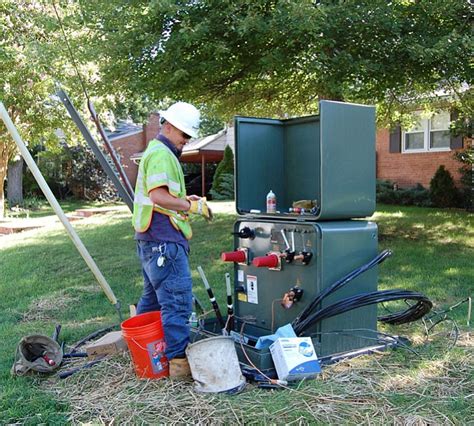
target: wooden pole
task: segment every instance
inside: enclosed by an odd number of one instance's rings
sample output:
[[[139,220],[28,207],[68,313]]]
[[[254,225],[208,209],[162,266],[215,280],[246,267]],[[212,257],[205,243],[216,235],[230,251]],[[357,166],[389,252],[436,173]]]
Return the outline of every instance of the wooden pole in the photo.
[[[75,246],[94,275],[111,303],[119,309],[120,305],[115,296],[112,290],[99,269],[70,223],[37,166],[12,121],[2,102],[0,102],[0,115],[10,133],[19,149],[21,154],[31,171],[53,209],[61,221]]]

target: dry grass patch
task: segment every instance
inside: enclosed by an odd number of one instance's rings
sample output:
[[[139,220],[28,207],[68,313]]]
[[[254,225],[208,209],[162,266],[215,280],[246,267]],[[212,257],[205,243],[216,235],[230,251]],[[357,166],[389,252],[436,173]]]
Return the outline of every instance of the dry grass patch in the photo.
[[[460,420],[448,417],[450,406],[456,398],[473,399],[472,381],[473,357],[468,348],[458,348],[466,351],[460,357],[438,354],[440,359],[432,360],[409,353],[396,351],[366,356],[325,367],[318,379],[301,382],[298,387],[272,391],[260,389],[253,385],[248,385],[245,391],[239,395],[201,394],[195,392],[192,383],[167,380],[138,380],[134,374],[128,355],[114,357],[103,361],[89,370],[84,370],[65,380],[52,379],[43,387],[55,393],[56,398],[70,405],[69,421],[74,424],[84,422],[107,424],[270,424],[346,423],[418,425],[435,424],[453,424]]]
[[[74,287],[53,292],[53,293],[38,297],[38,299],[32,301],[25,312],[21,314],[21,322],[49,321],[53,321],[57,319],[58,314],[62,312],[81,299],[84,293],[99,293],[100,289],[96,286],[81,286],[79,287]]]

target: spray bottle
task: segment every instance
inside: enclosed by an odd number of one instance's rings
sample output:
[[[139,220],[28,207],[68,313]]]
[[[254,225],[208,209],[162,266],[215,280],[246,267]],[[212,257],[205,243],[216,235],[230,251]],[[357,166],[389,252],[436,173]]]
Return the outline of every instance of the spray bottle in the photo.
[[[266,200],[266,209],[267,213],[276,213],[276,196],[271,189],[270,191],[267,195]]]

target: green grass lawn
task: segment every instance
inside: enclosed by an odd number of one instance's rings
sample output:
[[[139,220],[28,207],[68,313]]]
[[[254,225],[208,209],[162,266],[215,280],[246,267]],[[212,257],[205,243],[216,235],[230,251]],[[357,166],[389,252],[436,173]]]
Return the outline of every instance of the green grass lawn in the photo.
[[[118,322],[118,316],[59,223],[47,228],[0,237],[0,384],[0,423],[45,424],[63,423],[79,418],[84,422],[100,423],[102,418],[111,421],[109,411],[117,423],[164,422],[157,411],[154,417],[141,405],[139,418],[127,418],[120,408],[128,403],[114,400],[114,376],[100,386],[110,389],[102,412],[84,411],[79,401],[85,388],[92,392],[98,386],[87,380],[94,377],[95,372],[62,381],[35,377],[11,378],[10,372],[16,346],[22,335],[38,332],[51,335],[56,324],[62,324],[61,338],[70,344],[101,327]],[[264,391],[252,388],[238,396],[193,396],[196,403],[209,414],[213,406],[221,416],[215,423],[284,423],[295,422],[374,423],[400,422],[468,423],[472,418],[472,401],[474,389],[473,341],[469,334],[473,329],[466,326],[467,303],[449,313],[458,323],[462,332],[458,345],[449,352],[443,340],[424,342],[422,338],[423,327],[419,323],[398,327],[385,327],[384,331],[409,336],[413,341],[417,354],[400,350],[362,358],[327,368],[320,379],[303,383],[298,391]],[[372,219],[379,225],[379,249],[391,248],[394,254],[379,269],[379,289],[397,288],[421,291],[432,299],[437,310],[444,309],[474,294],[474,217],[463,211],[381,205]],[[142,281],[129,216],[125,209],[91,218],[73,225],[122,304],[123,315],[127,315],[128,305],[137,301],[141,292]],[[237,216],[220,214],[211,226],[199,218],[194,220],[190,259],[196,293],[203,301],[207,299],[195,267],[202,265],[223,307],[224,285],[222,277],[232,268],[219,260],[220,252],[232,250],[232,226]],[[170,386],[166,380],[139,386],[151,386],[159,394]],[[186,417],[186,411],[181,422],[198,422],[195,411]],[[190,386],[181,395],[190,395]]]
[[[33,198],[31,199],[26,199],[25,202],[26,206],[18,210],[6,210],[6,218],[38,218],[56,214],[45,198]],[[88,208],[95,208],[113,205],[120,205],[119,203],[115,204],[107,203],[96,201],[90,201],[86,202],[81,200],[71,199],[61,200],[61,208],[66,213],[71,213],[77,209]]]

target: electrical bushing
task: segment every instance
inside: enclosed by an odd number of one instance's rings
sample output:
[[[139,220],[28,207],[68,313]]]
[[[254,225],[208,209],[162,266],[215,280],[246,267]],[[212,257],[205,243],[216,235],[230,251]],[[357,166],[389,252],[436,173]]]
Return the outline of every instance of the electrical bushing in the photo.
[[[247,254],[246,250],[240,249],[237,250],[232,252],[223,252],[221,255],[221,260],[225,262],[229,262],[246,263],[247,261]]]
[[[257,267],[261,267],[276,268],[280,265],[280,256],[274,253],[268,255],[267,256],[257,257],[253,259],[252,264]]]

